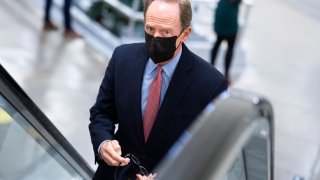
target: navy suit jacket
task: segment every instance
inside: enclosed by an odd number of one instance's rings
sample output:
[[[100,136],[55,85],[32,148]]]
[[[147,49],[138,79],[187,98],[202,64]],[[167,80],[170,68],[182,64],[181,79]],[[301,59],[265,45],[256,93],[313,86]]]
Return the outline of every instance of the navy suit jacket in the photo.
[[[184,44],[182,45],[183,51],[165,95],[147,142],[144,141],[143,130],[143,118],[141,108],[141,92],[143,76],[146,63],[148,59],[146,48],[144,43],[122,45],[116,48],[106,70],[105,75],[100,87],[96,102],[90,110],[90,123],[89,128],[96,159],[99,164],[94,179],[113,179],[115,168],[107,165],[98,158],[98,147],[105,139],[116,139],[119,141],[123,155],[130,153],[134,154],[140,159],[141,163],[147,170],[152,171],[155,166],[164,156],[169,149],[177,139],[188,127],[211,100],[227,89],[227,83],[222,74],[217,71],[214,67],[190,51]],[[114,134],[115,124],[118,124],[118,131]]]

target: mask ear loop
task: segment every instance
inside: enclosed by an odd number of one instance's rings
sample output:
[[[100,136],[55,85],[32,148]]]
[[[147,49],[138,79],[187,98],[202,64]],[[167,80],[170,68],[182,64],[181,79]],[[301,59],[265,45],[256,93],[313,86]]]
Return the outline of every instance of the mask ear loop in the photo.
[[[181,44],[181,40],[179,44],[176,48],[176,51],[178,49]],[[180,31],[182,32],[176,37],[179,38],[181,34],[182,34],[184,30]]]

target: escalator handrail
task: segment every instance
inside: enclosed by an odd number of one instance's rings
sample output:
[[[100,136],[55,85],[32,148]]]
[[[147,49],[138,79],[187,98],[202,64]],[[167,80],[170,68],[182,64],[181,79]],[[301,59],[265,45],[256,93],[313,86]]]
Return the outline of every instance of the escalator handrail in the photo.
[[[270,130],[269,138],[270,142],[269,150],[270,154],[268,161],[269,165],[269,179],[273,180],[274,174],[274,166],[273,162],[274,156],[274,133],[273,112],[272,107],[269,101],[262,97],[242,91],[233,90],[227,98],[219,98],[206,108],[195,123],[183,134],[167,155],[156,169],[158,180],[173,179],[207,179],[213,175],[220,178],[222,174],[226,171],[232,160],[231,159],[236,157],[236,151],[240,150],[248,139],[253,130],[253,125],[257,123],[257,120],[263,118],[267,120]]]
[[[92,179],[94,172],[91,168],[81,156],[68,141],[60,132],[48,118],[37,106],[23,90],[15,80],[11,76],[0,63],[0,92],[17,110],[26,120],[29,124],[35,128],[35,129],[50,145],[63,158],[83,177],[86,179]]]

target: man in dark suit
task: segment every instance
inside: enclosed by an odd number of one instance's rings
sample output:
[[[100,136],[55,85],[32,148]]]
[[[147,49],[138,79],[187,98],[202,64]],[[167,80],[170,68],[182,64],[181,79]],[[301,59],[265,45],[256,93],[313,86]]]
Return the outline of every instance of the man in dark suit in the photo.
[[[193,53],[185,46],[184,42],[189,36],[192,30],[190,24],[192,16],[190,0],[146,0],[144,13],[145,35],[146,43],[141,43],[122,45],[115,49],[100,87],[96,102],[90,110],[90,118],[91,122],[89,126],[94,152],[99,166],[93,179],[114,179],[114,175],[119,179],[143,179],[148,177],[143,172],[144,167],[150,173],[178,138],[195,119],[205,106],[227,88],[227,81],[215,68]],[[115,124],[118,124],[118,129],[115,134]],[[123,156],[130,153],[130,156]]]

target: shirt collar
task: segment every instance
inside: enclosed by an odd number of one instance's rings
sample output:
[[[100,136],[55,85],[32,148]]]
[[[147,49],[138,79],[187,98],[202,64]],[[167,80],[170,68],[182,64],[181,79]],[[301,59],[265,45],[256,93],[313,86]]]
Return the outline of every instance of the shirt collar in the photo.
[[[172,60],[171,60],[167,63],[164,65],[163,66],[163,71],[170,77],[172,77],[172,75],[178,63],[182,53],[182,47],[180,51]],[[158,65],[153,62],[151,58],[149,58],[149,59],[146,66],[146,74],[149,75],[155,70]]]

